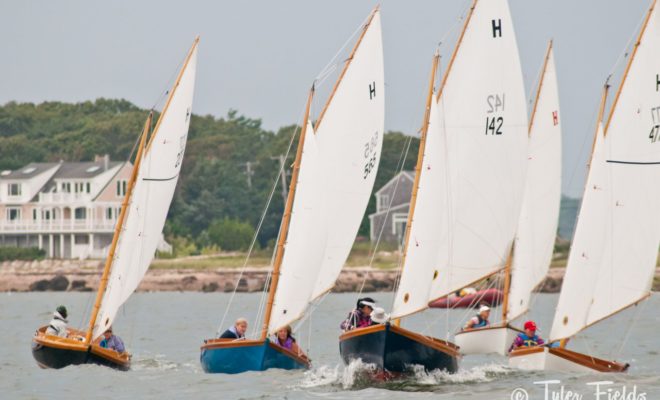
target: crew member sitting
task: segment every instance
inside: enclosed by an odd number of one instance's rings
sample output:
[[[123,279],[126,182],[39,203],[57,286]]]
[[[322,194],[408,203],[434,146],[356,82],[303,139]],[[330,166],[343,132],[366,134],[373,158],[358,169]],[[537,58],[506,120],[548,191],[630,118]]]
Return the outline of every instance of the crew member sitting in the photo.
[[[371,321],[371,325],[375,325],[384,324],[389,320],[389,316],[382,307],[375,307],[371,313],[370,315]]]
[[[68,322],[66,318],[68,315],[66,307],[62,305],[59,305],[53,315],[53,317],[48,326],[45,332],[46,334],[51,335],[62,337],[67,337],[67,326]]]
[[[125,347],[123,341],[117,336],[113,334],[112,325],[103,333],[103,339],[99,342],[100,347],[101,347],[113,350],[119,353],[125,353]]]
[[[248,327],[248,321],[244,318],[238,318],[233,326],[229,328],[221,334],[220,338],[227,339],[245,339],[245,335]]]
[[[297,343],[295,339],[292,335],[292,328],[288,325],[277,331],[276,337],[274,342],[281,347],[291,351],[295,354],[304,358],[308,358]]]
[[[464,331],[486,327],[490,325],[490,323],[488,319],[490,314],[490,308],[485,305],[480,307],[478,314],[473,317],[469,320],[468,320],[466,324],[463,328]]]
[[[372,325],[371,314],[375,306],[375,301],[369,297],[368,297],[358,299],[356,309],[350,312],[347,318],[341,323],[340,328],[344,331],[349,331],[354,329],[367,327]]]
[[[543,345],[544,341],[536,334],[537,327],[534,321],[527,321],[524,325],[525,333],[519,333],[514,340],[514,341],[509,349],[509,352],[516,349],[523,347],[531,347]]]

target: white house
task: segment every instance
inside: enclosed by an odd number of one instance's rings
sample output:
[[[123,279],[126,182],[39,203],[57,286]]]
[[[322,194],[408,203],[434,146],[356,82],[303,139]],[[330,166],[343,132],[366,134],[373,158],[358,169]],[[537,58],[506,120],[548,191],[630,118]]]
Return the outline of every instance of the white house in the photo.
[[[132,169],[131,162],[110,162],[108,155],[88,162],[31,163],[20,169],[0,171],[0,246],[35,247],[45,250],[49,258],[101,258],[106,255],[114,233],[114,228]]]

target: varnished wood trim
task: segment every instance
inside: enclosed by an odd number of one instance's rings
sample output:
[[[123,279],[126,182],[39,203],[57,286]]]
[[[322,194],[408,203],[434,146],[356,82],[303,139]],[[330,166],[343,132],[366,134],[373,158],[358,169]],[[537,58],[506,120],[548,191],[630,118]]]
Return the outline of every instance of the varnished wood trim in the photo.
[[[628,364],[623,364],[612,361],[609,361],[597,358],[584,354],[562,348],[550,348],[549,353],[556,356],[592,369],[601,372],[625,372],[629,366]]]
[[[545,351],[545,347],[541,346],[535,346],[531,347],[523,347],[513,350],[509,353],[509,357],[515,357],[528,355],[532,354],[541,353]]]
[[[280,352],[284,355],[293,359],[299,363],[305,365],[309,368],[310,367],[310,363],[308,359],[297,354],[272,342],[268,340],[269,347],[276,351]]]
[[[246,340],[226,339],[218,338],[216,339],[210,339],[206,340],[204,344],[200,348],[201,350],[208,349],[224,348],[247,347],[255,347],[264,345],[264,340]]]
[[[339,339],[340,341],[348,339],[353,337],[365,335],[377,332],[383,331],[386,329],[386,325],[380,324],[379,325],[375,325],[363,328],[359,328],[348,331],[340,335]]]
[[[123,353],[119,353],[111,349],[103,348],[96,344],[92,344],[90,350],[91,353],[97,356],[105,359],[113,363],[121,365],[128,367],[130,364],[131,355],[127,352]]]
[[[628,62],[618,89],[613,102],[612,107],[608,116],[607,122],[604,128],[604,135],[606,136],[608,131],[611,120],[619,99],[620,95],[628,76],[629,71],[631,67],[644,34],[652,13],[658,0],[654,0],[653,3],[649,9],[645,18],[637,39],[633,47],[632,53]]]
[[[532,111],[530,118],[528,129],[528,136],[531,132],[535,118],[536,113],[538,104],[539,103],[540,95],[543,85],[545,79],[545,75],[547,68],[550,56],[553,46],[553,42],[554,41],[550,40],[547,49],[543,66],[539,80],[535,99]]]
[[[341,72],[339,77],[334,86],[316,122],[315,131],[318,131],[324,116],[330,104],[352,61],[374,17],[379,10],[379,6],[376,6],[370,15],[367,21],[364,26],[361,34],[355,44]]]

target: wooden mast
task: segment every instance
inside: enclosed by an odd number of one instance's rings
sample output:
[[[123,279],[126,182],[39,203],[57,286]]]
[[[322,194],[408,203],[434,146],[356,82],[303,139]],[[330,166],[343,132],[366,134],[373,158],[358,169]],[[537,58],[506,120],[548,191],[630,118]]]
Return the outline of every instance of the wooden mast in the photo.
[[[315,126],[315,130],[318,131],[324,116],[339,86],[342,81],[345,74],[354,57],[354,56],[362,41],[374,17],[379,10],[379,6],[376,6],[370,15],[367,21],[364,26],[361,34],[355,44],[343,68],[341,73],[332,90],[316,122]]]
[[[310,109],[314,94],[314,86],[312,86],[308,97],[302,126],[292,173],[288,195],[283,216],[282,225],[276,251],[268,297],[261,334],[261,340],[266,340],[268,333],[268,326],[270,321],[273,303],[279,279],[281,265],[291,217],[291,213],[297,185],[301,161],[307,128],[309,119]]]
[[[436,50],[433,58],[425,109],[421,131],[417,162],[415,169],[415,176],[411,198],[409,211],[406,228],[404,248],[404,252],[402,256],[401,266],[401,273],[405,264],[409,243],[413,218],[416,206],[417,195],[421,173],[423,166],[425,148],[433,97],[433,91],[436,78],[436,74],[439,62],[439,50]],[[400,318],[394,319],[394,325],[400,326]]]
[[[502,310],[502,322],[506,324],[508,315],[508,307],[512,274],[512,264],[515,247],[515,239],[514,239],[505,265],[504,274],[504,280]],[[528,137],[531,133],[540,97],[541,92],[545,78],[545,75],[553,46],[553,41],[550,39],[546,52],[538,84],[534,103],[528,126]]]
[[[545,77],[545,75],[553,46],[553,40],[550,40],[548,46],[546,53],[544,62],[539,81],[538,85],[535,99],[528,127],[528,134],[531,135],[531,130],[533,126],[542,88]]]
[[[633,48],[632,53],[625,70],[620,84],[614,99],[608,118],[607,122],[604,128],[604,136],[606,136],[610,124],[612,119],[613,113],[615,109],[619,99],[622,89],[623,88],[633,61],[638,49],[644,34],[652,13],[658,0],[654,0],[653,3],[649,9],[639,33],[637,40]]]
[[[197,36],[194,41],[187,55],[183,65],[172,88],[170,89],[168,98],[162,110],[159,118],[153,130],[153,133],[147,145],[146,151],[149,151],[154,140],[158,132],[161,123],[165,114],[168,109],[174,94],[179,85],[180,82],[195,49],[199,42],[200,38],[201,37]]]
[[[589,158],[589,162],[588,166],[587,175],[583,192],[583,198],[587,188],[588,179],[593,159],[593,154],[595,149],[596,143],[598,137],[599,127],[602,123],[604,112],[606,106],[609,89],[609,76],[603,87],[599,108],[595,132],[594,135],[591,152]],[[560,347],[564,349],[569,338],[564,338],[560,340]],[[579,213],[577,218],[579,221]]]
[[[436,97],[436,101],[439,101],[440,98],[445,86],[446,82],[451,70],[465,34],[469,23],[476,7],[478,0],[474,0],[467,15],[455,48],[450,59],[447,69],[444,74],[438,93]]]
[[[113,238],[109,252],[107,257],[92,311],[88,329],[85,340],[85,344],[90,344],[94,327],[101,304],[102,299],[105,291],[119,238],[121,234],[121,230],[125,221],[128,210],[129,203],[138,174],[146,141],[151,125],[153,117],[153,112],[150,112],[143,129],[135,160],[134,168],[127,186],[127,191],[123,200],[120,214],[116,224]]]

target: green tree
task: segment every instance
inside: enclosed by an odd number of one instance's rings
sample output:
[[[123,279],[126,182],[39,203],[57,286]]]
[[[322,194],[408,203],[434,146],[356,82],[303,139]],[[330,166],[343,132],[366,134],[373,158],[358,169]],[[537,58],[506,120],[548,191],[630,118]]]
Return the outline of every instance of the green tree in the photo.
[[[231,251],[238,250],[248,250],[254,234],[254,229],[251,224],[232,219],[225,217],[224,219],[213,222],[208,228],[207,233],[210,243],[218,246],[223,250],[227,250]]]

